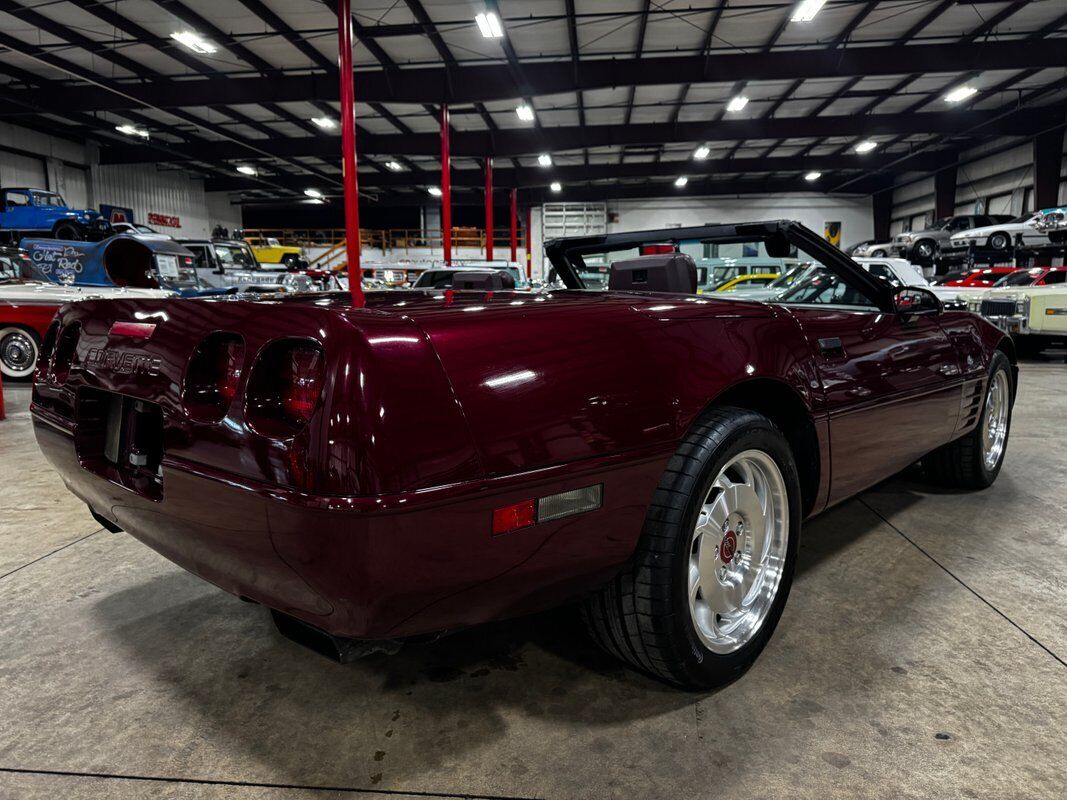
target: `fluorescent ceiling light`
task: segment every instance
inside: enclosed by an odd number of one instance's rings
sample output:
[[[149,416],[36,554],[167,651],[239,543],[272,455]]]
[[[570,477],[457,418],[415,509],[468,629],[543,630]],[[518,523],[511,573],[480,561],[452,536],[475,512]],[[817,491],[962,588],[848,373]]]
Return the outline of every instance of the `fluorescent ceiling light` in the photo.
[[[503,37],[503,30],[500,20],[496,14],[492,12],[484,12],[478,14],[475,19],[482,36],[485,38],[499,38]]]
[[[811,182],[816,181],[821,177],[822,173],[817,171],[813,171],[805,174],[805,180]]]
[[[857,143],[854,148],[855,152],[862,154],[870,152],[877,148],[878,144],[872,140],[867,140]]]
[[[684,187],[688,182],[688,178],[685,176],[679,176],[674,182],[675,187]]]
[[[693,158],[699,160],[703,160],[707,158],[710,153],[710,148],[706,146],[700,146],[695,150],[693,154]]]
[[[172,33],[169,37],[196,53],[201,54],[212,54],[216,52],[218,48],[195,32],[186,30]]]
[[[145,139],[149,138],[149,132],[144,129],[138,128],[130,124],[124,124],[115,127],[115,130],[121,133],[132,136],[138,136]]]
[[[538,155],[538,162],[540,166],[544,167],[548,167],[552,165],[552,158],[550,154],[545,153]]]
[[[555,192],[559,192],[563,189],[559,182],[551,182],[550,187],[551,191]]]
[[[242,174],[250,176],[254,176],[258,174],[256,169],[249,165],[240,165],[236,167],[236,171]]]
[[[516,108],[516,113],[520,120],[527,121],[534,121],[534,113],[532,108],[529,105],[523,104]]]
[[[390,160],[384,165],[390,170],[396,172],[402,171],[403,169],[402,165],[398,162],[394,160]]]
[[[324,196],[319,190],[312,188],[308,188],[304,190],[304,194],[309,197],[313,199],[320,199]]]
[[[738,112],[744,109],[749,102],[749,98],[742,95],[738,95],[730,100],[726,109],[729,112]]]
[[[435,186],[430,186],[427,190],[429,194],[433,196],[438,197],[442,196],[442,191],[439,187]]]
[[[310,121],[321,129],[326,130],[331,130],[335,129],[337,124],[333,119],[323,116],[325,117],[316,117],[311,119]]]
[[[817,15],[827,0],[802,0],[795,9],[791,18],[792,22],[809,22]]]
[[[957,88],[948,93],[944,98],[946,102],[953,103],[959,103],[977,94],[978,90],[974,87],[969,85],[965,85]]]

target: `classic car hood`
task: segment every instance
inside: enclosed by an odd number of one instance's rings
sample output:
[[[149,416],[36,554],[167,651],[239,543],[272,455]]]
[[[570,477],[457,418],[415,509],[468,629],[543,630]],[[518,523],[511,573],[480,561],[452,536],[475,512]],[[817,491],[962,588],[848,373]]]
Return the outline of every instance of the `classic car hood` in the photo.
[[[996,232],[1016,233],[1025,231],[1034,226],[1024,223],[1007,223],[998,225],[986,226],[962,231],[951,236],[951,240],[964,240],[974,238],[979,238],[990,235]]]
[[[983,299],[1019,299],[1023,297],[1050,294],[1067,294],[1067,283],[1048,286],[1020,286],[986,289],[982,295]]]
[[[30,303],[56,305],[88,299],[159,299],[173,296],[173,292],[163,290],[116,287],[106,287],[62,285],[45,282],[27,281],[15,281],[0,284],[0,301],[10,303]]]

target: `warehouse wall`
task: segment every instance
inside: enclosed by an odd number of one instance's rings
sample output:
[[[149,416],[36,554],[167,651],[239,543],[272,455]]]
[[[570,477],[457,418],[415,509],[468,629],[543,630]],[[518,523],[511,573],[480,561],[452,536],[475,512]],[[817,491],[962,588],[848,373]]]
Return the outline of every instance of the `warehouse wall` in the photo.
[[[152,165],[101,166],[97,162],[96,146],[82,145],[0,122],[0,186],[32,186],[58,191],[73,208],[97,208],[104,203],[132,209],[138,222],[149,224],[175,236],[188,237],[207,236],[217,223],[231,229],[242,227],[240,207],[230,203],[225,193],[206,193],[201,180],[183,171],[163,171]],[[149,212],[177,220],[179,228],[148,222]]]
[[[871,238],[873,234],[873,216],[872,199],[867,196],[829,197],[820,193],[789,195],[754,195],[608,200],[608,233],[676,227],[695,226],[718,222],[733,222],[784,219],[797,220],[813,230],[822,232],[827,221],[842,222],[842,244],[849,245]],[[546,274],[549,267],[543,256],[540,207],[534,207],[532,216],[534,264],[534,277]]]

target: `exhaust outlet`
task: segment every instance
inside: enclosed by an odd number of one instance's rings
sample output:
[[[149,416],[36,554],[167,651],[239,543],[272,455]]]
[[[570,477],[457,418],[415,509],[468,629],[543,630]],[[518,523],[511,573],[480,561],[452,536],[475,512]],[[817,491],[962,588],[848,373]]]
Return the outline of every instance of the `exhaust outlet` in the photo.
[[[335,636],[308,623],[272,609],[271,613],[275,626],[284,637],[317,653],[337,663],[346,664],[377,653],[392,655],[398,652],[404,642],[396,640],[359,640]]]

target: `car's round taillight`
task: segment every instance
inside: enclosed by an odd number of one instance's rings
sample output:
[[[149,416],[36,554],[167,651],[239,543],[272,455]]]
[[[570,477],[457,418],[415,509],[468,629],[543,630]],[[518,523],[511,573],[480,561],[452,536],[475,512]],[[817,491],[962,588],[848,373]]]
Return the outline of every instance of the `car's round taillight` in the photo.
[[[81,330],[81,323],[75,322],[66,327],[59,333],[52,363],[51,378],[57,383],[64,383],[68,376],[75,357],[78,342]]]
[[[227,333],[214,333],[205,338],[198,346],[191,357],[186,371],[182,396],[182,402],[189,416],[198,421],[213,422],[223,418],[236,396],[243,365],[243,341],[239,335]]]
[[[281,438],[292,436],[307,424],[320,404],[324,378],[324,355],[319,344],[306,340],[279,340],[268,345],[261,353],[252,370],[247,393],[246,418],[252,428],[263,435]]]

